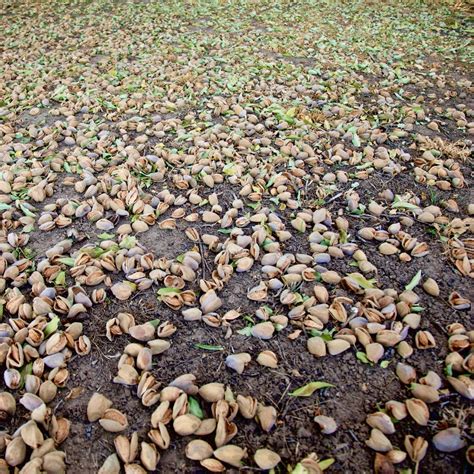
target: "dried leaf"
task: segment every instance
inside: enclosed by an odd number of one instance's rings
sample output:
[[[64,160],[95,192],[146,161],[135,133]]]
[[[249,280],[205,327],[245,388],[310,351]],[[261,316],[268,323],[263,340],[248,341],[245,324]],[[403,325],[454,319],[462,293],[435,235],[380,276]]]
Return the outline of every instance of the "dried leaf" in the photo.
[[[316,390],[333,387],[335,386],[326,382],[319,381],[315,381],[307,384],[295,390],[289,394],[290,396],[301,397],[308,397],[312,395]]]
[[[75,387],[71,389],[69,393],[65,396],[65,399],[69,400],[73,400],[78,398],[85,392],[85,388],[80,386],[79,387]]]

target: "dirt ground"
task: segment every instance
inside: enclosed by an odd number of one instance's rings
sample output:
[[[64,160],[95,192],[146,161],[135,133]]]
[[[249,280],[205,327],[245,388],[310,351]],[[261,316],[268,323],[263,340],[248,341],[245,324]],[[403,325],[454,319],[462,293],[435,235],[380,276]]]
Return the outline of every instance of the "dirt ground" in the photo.
[[[30,419],[31,413],[20,404],[28,361],[21,367],[23,384],[15,388],[7,384],[7,353],[18,339],[23,350],[28,343],[17,334],[16,318],[30,329],[35,318],[60,316],[59,334],[73,321],[80,321],[91,348],[86,356],[69,349],[68,380],[49,405],[54,416],[71,421],[69,436],[54,448],[65,453],[65,464],[55,472],[96,473],[114,450],[116,434],[87,419],[87,405],[95,391],[105,395],[128,419],[126,437],[137,431],[140,442],[152,443],[148,436],[155,405],[146,408],[137,397],[137,386],[113,383],[124,348],[134,340],[129,333],[107,338],[106,322],[120,313],[131,313],[137,325],[156,320],[174,325],[169,349],[153,358],[150,373],[162,389],[182,374],[194,374],[198,387],[216,381],[277,411],[276,425],[267,433],[257,420],[235,415],[236,434],[229,443],[248,451],[236,466],[223,462],[225,472],[267,472],[254,459],[255,450],[266,447],[281,457],[273,473],[388,473],[472,473],[466,452],[473,443],[472,372],[473,331],[474,223],[472,140],[474,133],[471,56],[467,12],[446,2],[395,2],[315,1],[157,2],[95,0],[86,2],[3,2],[0,6],[0,255],[1,351],[2,390],[13,394],[18,404],[14,415],[1,417],[3,472],[53,472],[57,469],[20,470],[30,458],[31,445],[16,469],[8,459],[8,447],[15,430]],[[263,305],[282,317],[313,296],[315,284],[328,289],[328,305],[341,298],[350,317],[343,322],[332,316],[323,326],[330,339],[352,335],[355,341],[341,354],[316,357],[307,350],[312,318],[291,318],[267,340],[237,332],[255,325]],[[403,402],[413,397],[409,384],[402,383],[395,368],[401,361],[415,368],[418,379],[431,370],[442,378],[438,401],[429,404],[429,420],[424,426],[409,416],[395,422],[391,449],[379,450],[387,465],[377,466],[376,451],[366,445],[372,428],[365,422],[369,413],[384,412],[388,400]],[[174,310],[159,298],[164,276],[153,278],[152,269],[176,276],[184,255],[199,253],[195,279],[182,284],[197,297],[191,307],[199,307],[205,285],[216,284],[220,303],[217,328],[200,321],[185,321],[181,307]],[[384,328],[405,333],[414,354],[403,360],[396,344],[386,345],[377,364],[363,363],[364,348],[350,324],[354,316],[364,317],[373,287],[393,297],[394,316],[382,321]],[[292,285],[284,280],[286,269],[276,273],[282,287],[256,302],[248,298],[249,291],[261,283],[271,285],[262,258],[273,252],[306,261],[317,277]],[[30,276],[40,272],[45,288],[55,288],[54,302],[71,297],[70,288],[80,284],[90,299],[103,288],[106,295],[72,318],[53,307],[42,315],[35,310],[34,299],[47,298],[35,289]],[[198,461],[186,458],[186,446],[196,436],[178,436],[170,426],[171,440],[168,449],[160,449],[157,468],[135,470],[121,461],[121,472],[208,473]],[[388,452],[407,451],[406,440],[410,434],[428,441],[426,454],[417,460],[409,453],[401,462],[387,461]],[[259,252],[246,272],[237,272],[239,261],[231,252],[240,232],[253,242],[242,253]],[[416,274],[420,276],[409,311],[422,314],[418,328],[408,327],[399,306]],[[450,453],[437,449],[433,439],[441,430],[458,427],[463,444]],[[327,270],[347,279],[357,271],[376,283],[353,291],[346,282],[324,282]],[[407,239],[426,244],[429,253],[417,259],[403,245],[403,234],[388,230],[399,224]],[[226,365],[227,356],[247,352],[253,360],[240,375]],[[117,299],[110,288],[122,281],[144,282],[145,289],[135,287],[128,298]],[[306,397],[290,396],[291,392],[316,380],[334,385]],[[380,241],[362,237],[366,227],[383,234],[396,248],[393,255],[381,251]],[[471,399],[452,387],[446,375],[469,378]],[[323,434],[313,417],[331,416],[339,426],[333,434]],[[459,323],[468,346],[452,350],[453,323]],[[272,369],[255,362],[261,351],[272,351],[279,361]],[[419,331],[429,331],[437,345],[431,349],[418,348]],[[17,291],[32,312],[29,318],[10,303]],[[454,374],[445,357],[457,351],[465,364]],[[375,267],[366,273],[359,271],[355,248]],[[105,275],[98,284],[80,283],[95,268]],[[45,253],[67,238],[72,244],[58,256]],[[439,294],[429,294],[422,286],[429,277],[437,283]],[[311,470],[303,459],[316,452],[320,466]],[[215,417],[210,404],[200,400],[205,419]],[[272,215],[291,236],[279,238]],[[241,315],[227,324],[221,317],[233,309]],[[281,299],[285,290],[301,299],[287,304]],[[144,233],[132,228],[135,222],[151,222]],[[218,239],[219,249],[204,242],[204,234]],[[134,256],[151,255],[151,269]],[[215,449],[215,433],[201,437]],[[462,308],[452,303],[453,291],[464,301]],[[103,262],[108,254],[116,266],[112,271]],[[218,215],[215,221],[206,222],[205,211]],[[190,227],[201,235],[195,242],[189,236]],[[326,217],[317,222],[316,214],[326,208]],[[89,210],[78,216],[76,210],[84,204]],[[46,439],[52,427],[40,426]],[[131,224],[130,230],[121,234],[120,226]],[[130,247],[123,246],[129,237],[136,239]],[[220,348],[206,351],[202,344]],[[144,274],[134,281],[133,271]],[[50,370],[38,377],[46,381]]]

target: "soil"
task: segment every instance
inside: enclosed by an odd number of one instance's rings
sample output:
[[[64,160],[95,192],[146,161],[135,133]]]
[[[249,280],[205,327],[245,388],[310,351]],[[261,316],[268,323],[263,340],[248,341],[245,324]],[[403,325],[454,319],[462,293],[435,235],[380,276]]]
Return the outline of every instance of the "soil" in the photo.
[[[281,455],[282,462],[276,472],[283,474],[312,452],[321,459],[334,458],[328,473],[373,473],[375,453],[366,446],[370,431],[365,418],[391,400],[403,401],[412,395],[393,370],[402,359],[392,347],[386,350],[383,359],[387,366],[363,363],[356,357],[359,345],[339,355],[316,358],[307,351],[308,331],[295,320],[269,340],[262,340],[237,333],[247,325],[243,316],[228,326],[214,328],[202,322],[186,322],[180,312],[171,310],[157,298],[158,284],[122,303],[110,295],[79,318],[93,346],[89,356],[74,356],[68,364],[70,378],[53,403],[54,413],[71,420],[71,433],[60,448],[65,451],[68,473],[95,473],[114,450],[115,433],[106,433],[97,422],[87,422],[86,407],[92,394],[99,391],[113,402],[113,407],[126,414],[130,425],[124,434],[139,433],[141,441],[146,441],[154,408],[141,405],[134,388],[112,383],[124,348],[133,339],[125,334],[108,341],[105,323],[119,312],[131,312],[138,324],[157,319],[170,322],[178,329],[170,338],[171,348],[153,359],[152,373],[163,388],[183,374],[194,374],[198,386],[212,382],[222,382],[235,394],[254,396],[261,404],[275,407],[278,414],[276,427],[267,434],[256,421],[236,415],[237,434],[231,442],[248,450],[249,456],[240,469],[230,467],[225,472],[258,472],[252,457],[256,449],[266,447]],[[198,15],[202,2],[191,2],[198,12],[189,20],[183,12],[167,18],[169,24],[181,16],[180,24],[166,33],[167,23],[132,24],[130,33],[139,46],[116,52],[109,38],[123,29],[124,2],[104,2],[86,25],[80,24],[83,13],[73,8],[74,39],[72,47],[68,31],[44,46],[44,55],[52,54],[64,39],[68,56],[78,43],[81,62],[69,59],[66,65],[78,68],[65,75],[86,80],[91,69],[101,78],[99,87],[115,93],[122,86],[108,82],[115,69],[127,69],[143,83],[153,82],[153,101],[165,96],[164,109],[176,94],[166,72],[149,69],[156,48],[160,62],[182,67],[182,78],[191,77],[207,88],[212,80],[191,72],[181,53],[192,41],[203,43],[186,58],[202,57],[202,68],[207,71],[207,61],[218,43],[232,51],[233,40],[239,40],[239,49],[248,46],[238,38],[246,35],[252,39],[252,61],[258,58],[263,92],[269,69],[278,79],[271,83],[276,90],[261,95],[284,100],[290,97],[311,111],[337,114],[346,107],[355,116],[375,117],[387,97],[408,106],[420,97],[430,119],[417,121],[406,139],[382,143],[388,150],[403,149],[417,159],[423,151],[411,148],[417,134],[472,146],[467,130],[434,109],[442,103],[444,109],[464,104],[472,112],[473,102],[461,83],[470,77],[469,65],[439,56],[426,57],[416,82],[391,84],[384,69],[353,72],[345,87],[356,104],[344,102],[347,94],[331,91],[335,83],[344,84],[344,59],[333,63],[331,45],[322,41],[332,28],[343,33],[352,26],[342,10],[338,24],[322,28],[321,47],[328,47],[327,59],[322,59],[305,34],[293,42],[291,18],[272,28],[273,17],[264,22],[265,12],[277,6],[252,5],[244,31],[222,24],[212,15]],[[379,217],[363,212],[359,215],[349,214],[345,194],[354,187],[366,207],[388,189],[399,195],[409,192],[421,198],[424,206],[455,199],[461,211],[456,214],[443,209],[443,216],[465,218],[473,201],[471,160],[458,161],[466,181],[463,188],[444,191],[416,182],[413,162],[401,163],[403,171],[394,177],[376,170],[366,179],[349,179],[321,203],[333,216],[344,215],[350,224],[350,240],[359,244],[377,271],[370,275],[381,289],[391,288],[401,293],[419,270],[436,281],[441,289],[438,297],[430,296],[417,287],[422,312],[420,328],[432,332],[437,347],[416,350],[408,360],[420,377],[430,371],[444,375],[449,323],[458,322],[472,330],[473,310],[454,310],[447,299],[454,290],[474,302],[473,280],[458,273],[448,258],[445,245],[432,227],[416,221],[404,230],[429,246],[429,255],[402,263],[397,256],[381,256],[376,242],[362,241],[356,231],[368,226],[385,230],[402,216],[390,213],[390,203]],[[472,445],[472,404],[454,391],[442,390],[440,403],[430,405],[430,424],[422,428],[408,417],[397,424],[397,432],[389,437],[394,447],[404,450],[404,435],[423,436],[431,446],[415,474],[470,473],[464,450],[442,454],[430,444],[434,434],[449,426],[461,426]],[[231,129],[227,116],[210,117],[201,105],[214,98],[203,93],[178,110],[153,116],[166,130],[165,137],[149,136],[141,155],[164,150],[177,154],[193,148],[192,141],[184,143],[175,131],[186,130],[186,117],[191,113],[207,115],[201,121],[222,127],[215,134]],[[75,219],[72,226],[47,232],[35,230],[29,234],[35,265],[43,259],[46,251],[65,238],[73,238],[71,253],[88,243],[99,244],[101,231],[86,219]],[[178,218],[175,230],[165,230],[156,225],[136,237],[138,245],[155,256],[172,260],[197,246],[185,235],[190,223]],[[262,280],[261,264],[258,260],[247,273],[234,273],[219,295],[223,302],[219,315],[233,309],[256,321],[255,311],[263,304],[250,301],[245,295]],[[5,118],[2,110],[0,126],[12,117],[13,128],[21,135],[33,128],[54,128],[56,121],[66,122],[59,102],[42,108],[37,116],[20,108]],[[191,438],[173,435],[169,449],[160,451],[159,473],[206,473],[199,463],[188,460],[183,453]],[[113,110],[75,112],[75,119],[102,119],[115,141],[133,142],[141,133],[126,128],[119,121],[136,116],[132,106],[121,116]],[[281,246],[285,254],[311,253],[307,234],[300,234],[288,224],[296,212],[279,208],[265,196],[263,203],[280,215],[294,235]],[[311,144],[324,159],[319,164],[325,173],[340,170],[350,175],[358,171],[357,166],[329,164],[328,149],[341,141],[346,129],[339,128],[339,139],[329,135]],[[63,182],[70,174],[61,172],[54,183],[54,195],[35,205],[40,213],[60,199],[82,202],[85,197]],[[195,190],[204,198],[216,192],[224,214],[242,189],[225,181],[210,189],[202,185]],[[154,196],[165,189],[184,194],[172,181],[182,170],[170,166],[162,182],[147,185],[145,192]],[[215,254],[200,246],[205,262],[198,271],[197,280],[186,286],[199,294],[199,279],[207,279],[216,267]],[[226,356],[247,351],[253,359],[241,376],[225,366]],[[309,179],[307,188],[300,188],[303,209],[320,201],[321,182]],[[290,396],[292,391],[312,381],[324,381],[334,385],[306,398]],[[300,93],[294,86],[304,75],[320,75],[322,88]],[[319,414],[334,417],[339,429],[332,435],[324,435],[313,420]],[[350,258],[332,259],[325,267],[345,275],[355,271]],[[263,350],[271,350],[278,356],[278,367],[270,370],[254,361]],[[221,243],[229,237],[217,225],[191,223],[202,234],[218,235]],[[21,405],[10,422],[0,427],[11,432],[27,420],[29,415]],[[134,2],[138,10],[159,16],[159,2]],[[279,315],[289,312],[271,292],[265,303]],[[356,302],[360,298],[340,287],[327,284],[330,296],[348,296]],[[450,81],[450,94],[431,80],[431,72]],[[98,30],[92,43],[83,43],[82,26]],[[0,7],[9,21],[24,14],[7,5]],[[397,472],[412,473],[414,464],[409,458],[396,466]],[[400,125],[398,117],[380,128],[388,134]],[[303,282],[298,292],[311,296],[314,282]],[[218,58],[212,66],[228,73],[227,59]],[[99,15],[111,15],[117,24],[108,22],[102,33]],[[220,99],[239,95],[224,83]],[[207,211],[209,207],[185,205],[186,213]],[[243,138],[253,139],[256,132],[236,127]],[[142,31],[156,30],[158,36],[142,41]],[[299,2],[282,2],[297,13],[301,16]],[[280,71],[291,71],[287,86],[279,79]],[[222,350],[208,351],[196,344],[220,345]],[[428,127],[429,121],[440,124],[439,134]],[[67,155],[68,148],[61,142],[56,153]],[[410,331],[406,341],[415,346],[414,331]],[[119,272],[109,275],[114,283],[123,277]],[[320,134],[326,124],[314,125],[314,132]],[[140,98],[141,88],[125,97]],[[289,337],[296,329],[302,332],[295,340]],[[212,416],[209,404],[203,407],[207,416]],[[326,83],[330,77],[340,75],[340,80]],[[29,57],[29,49],[23,45],[21,50]],[[248,160],[259,154],[253,148]],[[242,230],[250,236],[252,225]],[[122,217],[117,226],[130,221]],[[148,71],[140,77],[140,67]],[[290,169],[285,162],[281,172]],[[212,435],[204,439],[213,444]],[[314,68],[323,72],[308,73]]]
[[[68,401],[64,390],[56,411],[73,422],[71,435],[64,444],[68,457],[69,472],[94,472],[113,449],[114,434],[105,433],[98,424],[85,422],[86,405],[91,395],[98,390],[113,401],[113,406],[127,414],[130,422],[129,432],[138,431],[145,439],[153,409],[144,407],[137,402],[134,390],[112,383],[123,347],[132,340],[124,334],[110,343],[105,336],[105,322],[114,314],[125,311],[134,314],[138,323],[157,318],[175,324],[178,330],[171,338],[171,348],[156,358],[152,373],[164,386],[180,375],[191,372],[200,384],[218,381],[226,384],[236,393],[255,396],[262,403],[274,406],[279,413],[277,429],[269,434],[263,433],[255,422],[238,423],[239,431],[233,443],[251,448],[263,445],[280,453],[285,464],[294,464],[303,454],[316,450],[321,457],[335,457],[334,472],[371,472],[371,460],[365,455],[369,428],[364,422],[366,416],[388,400],[404,400],[411,392],[401,384],[391,368],[402,359],[393,351],[387,351],[384,359],[390,361],[389,369],[359,363],[353,350],[342,355],[317,359],[306,351],[304,336],[292,341],[286,337],[291,331],[290,326],[268,342],[235,334],[227,340],[223,330],[209,327],[202,323],[188,323],[157,300],[153,291],[148,291],[125,303],[110,302],[92,310],[84,322],[86,334],[92,334],[93,350],[90,356],[74,359],[70,365],[71,376],[67,389],[81,388],[85,391],[76,399]],[[375,248],[367,250],[368,258],[380,269],[375,278],[384,286],[401,290],[419,269],[430,268],[430,276],[440,283],[441,293],[439,299],[421,295],[421,305],[426,308],[420,328],[430,330],[436,338],[437,348],[415,352],[410,361],[420,375],[432,370],[441,375],[443,368],[440,363],[447,353],[445,326],[454,320],[469,325],[473,313],[454,311],[445,300],[453,286],[462,294],[473,297],[471,285],[445,264],[440,243],[435,240],[428,242],[432,251],[426,258],[414,259],[408,266],[393,258],[382,258]],[[154,228],[138,239],[150,251],[172,258],[189,249],[190,244],[179,230],[165,231]],[[239,308],[246,314],[253,314],[258,305],[242,298],[249,288],[258,283],[258,266],[255,272],[235,276],[221,294],[224,304],[222,311]],[[431,425],[424,429],[407,420],[402,420],[405,434],[412,429],[428,439],[436,432],[437,425],[450,413],[454,416],[470,410],[468,401],[452,393],[443,398],[439,407],[431,407]],[[230,353],[249,352],[253,359],[263,350],[272,350],[279,358],[279,369],[268,369],[253,363],[241,376],[225,370],[224,359]],[[186,460],[182,455],[187,439],[174,438],[170,449],[162,453],[158,472],[203,472],[199,465]],[[443,467],[449,462],[450,472],[463,472],[463,459],[457,454],[442,454],[430,449],[420,472],[447,472]],[[313,380],[324,380],[336,386],[318,393],[308,400],[288,396],[289,392]],[[333,435],[324,435],[308,420],[317,414],[328,414],[336,419],[341,428]],[[197,343],[220,345],[225,349],[216,353],[195,348]],[[394,445],[403,448],[403,434],[390,436]],[[294,253],[300,246],[290,241],[287,250]],[[339,262],[327,269],[342,270]],[[243,473],[254,469],[242,467]],[[407,342],[415,343],[410,335]],[[427,236],[419,228],[419,235]],[[399,466],[410,466],[408,461]]]
[[[136,431],[146,440],[153,408],[147,408],[138,403],[134,390],[111,382],[117,371],[117,361],[131,337],[123,335],[110,342],[105,335],[105,322],[119,312],[131,312],[139,323],[154,319],[172,322],[178,329],[171,339],[171,349],[154,359],[153,374],[164,387],[184,372],[195,374],[198,385],[218,381],[224,383],[236,393],[256,397],[261,403],[274,406],[279,414],[276,429],[267,435],[256,423],[237,418],[238,432],[232,443],[251,448],[265,446],[279,453],[285,464],[293,465],[307,453],[316,451],[321,458],[334,457],[334,472],[369,472],[373,469],[364,444],[370,432],[364,418],[388,400],[404,400],[411,392],[402,385],[391,368],[402,359],[392,350],[386,351],[384,359],[390,361],[389,368],[373,367],[357,361],[354,349],[336,357],[314,358],[306,349],[306,336],[292,341],[286,337],[293,329],[291,325],[268,342],[235,334],[244,323],[232,324],[233,336],[227,339],[223,328],[212,328],[200,322],[184,322],[182,317],[159,302],[154,289],[137,295],[129,302],[108,301],[102,305],[93,307],[84,320],[84,334],[91,335],[93,350],[89,356],[74,358],[69,365],[71,375],[66,388],[55,402],[55,413],[72,421],[71,434],[63,445],[67,455],[68,473],[96,472],[113,449],[114,434],[106,433],[98,424],[86,422],[86,409],[89,398],[95,392],[103,393],[113,402],[113,406],[127,414],[130,425],[128,432]],[[472,313],[453,310],[446,300],[453,287],[473,301],[473,286],[446,263],[441,242],[425,232],[425,225],[417,223],[408,232],[429,243],[430,255],[406,264],[393,257],[383,257],[376,249],[376,244],[365,246],[364,251],[378,269],[376,279],[382,286],[402,290],[417,271],[429,269],[429,275],[439,283],[441,294],[437,299],[421,293],[421,305],[424,309],[421,328],[430,330],[435,337],[437,345],[435,349],[416,351],[409,361],[420,375],[432,370],[439,374],[444,370],[440,363],[447,354],[445,326],[455,320],[468,326],[472,320]],[[140,245],[154,254],[172,259],[192,248],[193,244],[184,234],[185,224],[174,230],[163,230],[155,226],[145,233],[137,236]],[[241,297],[259,282],[259,265],[255,265],[250,273],[235,274],[220,295],[224,303],[221,312],[239,308],[242,313],[252,315],[259,305]],[[458,395],[451,393],[443,398],[439,406],[431,407],[431,423],[423,429],[408,420],[402,420],[405,434],[412,429],[427,439],[431,438],[448,413],[455,417],[470,410],[469,403]],[[174,437],[169,449],[162,452],[158,472],[195,473],[204,471],[198,464],[185,459],[183,453],[189,438]],[[254,360],[262,350],[272,350],[279,358],[278,369],[269,369],[253,363],[241,376],[229,371],[224,365],[225,357],[232,353],[249,352]],[[442,473],[449,462],[449,472],[462,472],[464,463],[459,454],[443,454],[430,449],[419,472]],[[31,246],[38,256],[67,236],[66,230],[58,229],[50,233],[33,232]],[[289,397],[287,393],[313,380],[323,380],[332,384],[334,388],[318,392],[309,399]],[[307,421],[318,414],[326,414],[335,418],[340,427],[334,435],[323,435],[315,424]],[[307,240],[296,233],[285,245],[285,251],[295,254],[309,252]],[[351,233],[364,226],[379,225],[385,228],[390,219],[369,216],[365,219],[352,218]],[[82,237],[92,242],[97,241],[98,230],[86,221],[80,220],[74,225]],[[361,183],[359,190],[366,204],[385,186],[378,188],[376,179]],[[333,260],[326,268],[344,273],[352,271],[347,260]],[[58,196],[72,199],[78,197],[72,188],[57,183]],[[223,351],[209,352],[194,347],[199,342],[223,347]],[[402,432],[391,436],[392,444],[403,449]],[[391,182],[391,190],[410,188],[401,179]],[[68,399],[69,391],[78,389],[82,391],[78,398]],[[308,284],[300,290],[310,295],[312,285]],[[339,205],[336,199],[329,207],[333,213]],[[213,268],[213,257],[207,254],[208,265]],[[251,472],[255,468],[243,466],[241,472]],[[202,232],[214,233],[212,228],[203,227]],[[17,424],[26,413],[19,411]],[[411,333],[406,341],[414,345]],[[74,244],[79,248],[84,244],[83,240]],[[407,467],[411,464],[405,461],[400,467]],[[468,191],[461,191],[459,196],[465,196]]]

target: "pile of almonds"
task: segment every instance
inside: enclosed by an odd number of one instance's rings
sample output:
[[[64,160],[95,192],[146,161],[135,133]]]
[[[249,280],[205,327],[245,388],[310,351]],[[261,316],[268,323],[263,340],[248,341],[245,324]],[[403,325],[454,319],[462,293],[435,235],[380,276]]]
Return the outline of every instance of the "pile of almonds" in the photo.
[[[185,454],[188,459],[198,462],[210,472],[224,472],[227,466],[240,467],[243,459],[247,457],[247,450],[231,443],[239,430],[234,420],[238,414],[245,419],[255,419],[263,431],[268,432],[276,425],[277,415],[275,408],[258,402],[254,397],[236,394],[222,383],[214,382],[199,387],[195,384],[196,378],[193,374],[184,374],[159,391],[156,382],[154,387],[156,395],[154,403],[158,405],[151,414],[149,431],[147,435],[151,443],[146,441],[139,442],[138,432],[133,432],[130,439],[123,435],[118,435],[114,441],[117,454],[109,456],[99,472],[108,474],[120,472],[120,459],[124,464],[125,472],[144,472],[156,470],[160,457],[159,450],[169,450],[173,435],[184,436],[212,437],[215,448],[208,442],[197,437],[187,444]],[[99,393],[95,393],[88,402],[87,415],[90,422],[98,421],[104,430],[115,433],[124,431],[128,427],[127,416],[112,407],[112,402]],[[273,469],[281,460],[278,454],[266,448],[262,448],[255,451],[254,460],[260,469]],[[150,380],[151,374],[142,373],[140,380]]]

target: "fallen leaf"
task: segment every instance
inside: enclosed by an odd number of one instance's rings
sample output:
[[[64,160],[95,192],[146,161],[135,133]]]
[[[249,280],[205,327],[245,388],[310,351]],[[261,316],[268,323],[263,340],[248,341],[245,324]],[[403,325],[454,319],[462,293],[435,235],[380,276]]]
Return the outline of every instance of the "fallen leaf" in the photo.
[[[308,397],[312,395],[316,390],[333,387],[335,386],[326,382],[319,381],[315,381],[307,384],[295,390],[289,394],[290,396],[301,397]]]

